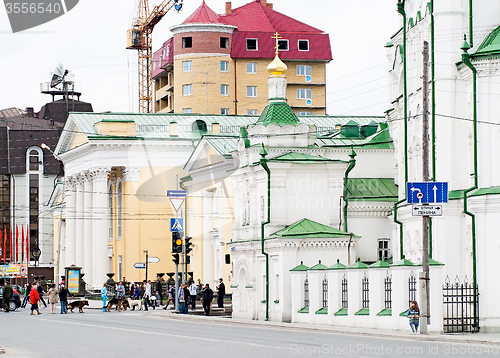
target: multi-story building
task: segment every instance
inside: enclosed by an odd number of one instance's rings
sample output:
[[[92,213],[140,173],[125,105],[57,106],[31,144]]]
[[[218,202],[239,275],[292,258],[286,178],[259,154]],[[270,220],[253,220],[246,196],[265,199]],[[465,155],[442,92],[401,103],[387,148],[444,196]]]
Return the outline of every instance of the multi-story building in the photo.
[[[218,15],[203,2],[200,7],[183,22],[171,28],[173,35],[153,56],[153,76],[155,83],[155,112],[193,113],[235,115],[260,115],[267,104],[268,96],[266,67],[275,54],[276,40],[280,57],[289,68],[289,72],[287,80],[290,94],[288,102],[294,112],[299,115],[326,115],[326,65],[332,58],[329,35],[318,29],[275,11],[272,5],[265,0],[257,0],[232,10],[231,3],[227,1],[225,14]]]

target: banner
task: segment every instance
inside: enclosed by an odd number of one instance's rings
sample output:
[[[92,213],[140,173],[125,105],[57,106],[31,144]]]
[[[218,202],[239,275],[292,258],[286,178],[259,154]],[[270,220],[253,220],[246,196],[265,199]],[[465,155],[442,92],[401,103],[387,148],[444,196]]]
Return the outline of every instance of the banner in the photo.
[[[0,265],[0,277],[3,278],[26,278],[27,276],[27,265],[25,264],[13,264],[9,265]]]
[[[71,269],[67,271],[67,288],[70,294],[78,294],[79,292],[79,282],[80,270],[71,270]]]

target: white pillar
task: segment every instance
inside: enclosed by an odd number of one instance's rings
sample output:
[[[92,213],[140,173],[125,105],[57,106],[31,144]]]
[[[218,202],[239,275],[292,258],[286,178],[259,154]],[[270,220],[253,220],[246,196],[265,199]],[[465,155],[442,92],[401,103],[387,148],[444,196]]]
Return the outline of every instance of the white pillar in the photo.
[[[92,284],[93,280],[92,279],[92,238],[93,234],[92,230],[93,224],[93,178],[92,173],[88,172],[85,174],[84,195],[84,214],[83,237],[84,260],[83,267],[83,273],[85,273],[84,281],[89,284]]]
[[[84,221],[84,184],[85,178],[81,174],[77,176],[76,197],[76,215],[75,224],[76,256],[75,262],[77,266],[82,267],[84,263],[84,235],[83,231]]]
[[[93,196],[92,200],[93,204],[93,219],[92,254],[93,261],[92,266],[92,286],[99,287],[106,279],[108,257],[107,256],[108,243],[107,236],[107,220],[102,220],[107,217],[107,181],[109,170],[105,168],[98,168],[92,172],[93,178]]]
[[[66,260],[63,266],[64,267],[68,266],[75,263],[76,257],[76,225],[75,221],[76,205],[76,180],[72,177],[67,177],[65,181],[66,203]]]
[[[215,284],[214,277],[214,269],[213,265],[214,251],[214,246],[212,237],[213,223],[212,217],[213,205],[213,191],[204,191],[203,194],[203,239],[204,243],[203,248],[203,273],[202,280],[206,283],[210,283],[211,287]]]

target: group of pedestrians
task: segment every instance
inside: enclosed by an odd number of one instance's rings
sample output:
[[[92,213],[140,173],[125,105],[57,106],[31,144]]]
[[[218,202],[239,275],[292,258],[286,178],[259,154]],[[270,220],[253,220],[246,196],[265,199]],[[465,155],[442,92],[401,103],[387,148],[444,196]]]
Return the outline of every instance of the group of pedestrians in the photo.
[[[56,304],[60,301],[61,309],[61,314],[67,313],[67,302],[68,292],[63,283],[62,282],[58,290],[55,284],[51,284],[47,293],[43,289],[39,281],[33,284],[26,283],[24,287],[24,297],[20,308],[26,308],[27,305],[30,304],[31,315],[35,315],[35,310],[38,315],[42,314],[39,309],[48,307],[47,303],[43,297],[48,294],[48,303],[51,309],[50,311],[51,315],[56,313]]]

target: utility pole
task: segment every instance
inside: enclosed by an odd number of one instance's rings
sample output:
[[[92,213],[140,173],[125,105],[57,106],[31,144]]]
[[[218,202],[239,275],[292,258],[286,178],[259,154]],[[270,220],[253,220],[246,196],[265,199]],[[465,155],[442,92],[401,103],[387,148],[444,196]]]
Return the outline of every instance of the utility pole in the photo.
[[[423,272],[419,275],[421,304],[420,329],[420,334],[428,334],[428,328],[427,326],[430,322],[430,299],[429,284],[430,280],[429,273],[429,216],[423,216],[422,221],[422,256]],[[422,78],[423,82],[423,118],[422,149],[423,181],[428,183],[429,179],[429,116],[428,79],[429,57],[429,46],[428,42],[424,41],[423,52],[423,74]]]
[[[149,262],[148,257],[148,250],[144,250],[145,254],[146,254],[145,267],[145,278],[147,282],[148,279],[148,260]]]

